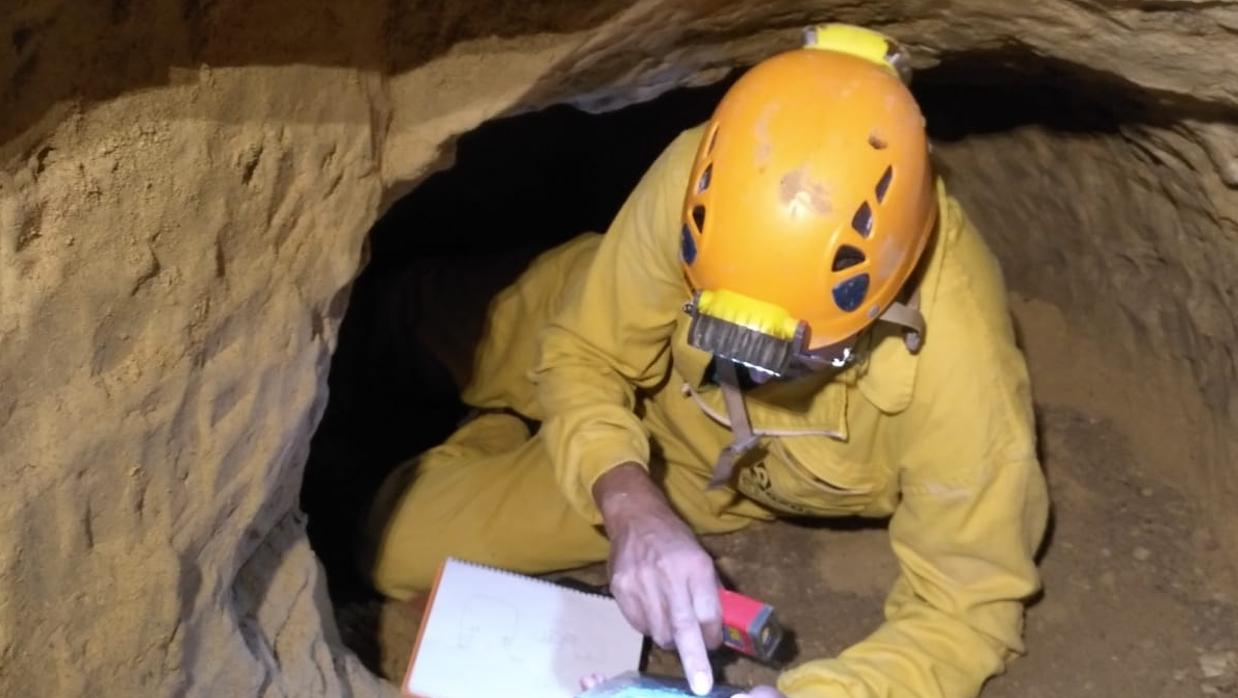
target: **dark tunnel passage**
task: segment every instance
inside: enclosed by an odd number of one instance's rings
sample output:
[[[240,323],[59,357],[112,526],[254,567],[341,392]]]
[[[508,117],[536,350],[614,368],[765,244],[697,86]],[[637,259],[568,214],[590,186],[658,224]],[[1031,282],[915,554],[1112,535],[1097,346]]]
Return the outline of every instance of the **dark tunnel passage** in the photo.
[[[451,310],[452,336],[443,344],[465,348],[481,329],[486,300],[514,278],[533,255],[586,231],[603,231],[647,166],[679,132],[705,120],[733,78],[707,87],[675,90],[651,101],[608,113],[589,114],[565,105],[492,121],[459,138],[454,166],[428,177],[410,195],[395,203],[371,230],[369,263],[355,282],[329,377],[330,400],[312,443],[301,496],[312,544],[327,569],[332,597],[339,610],[377,602],[355,568],[357,520],[383,478],[396,464],[441,441],[469,411],[457,398],[458,383],[467,379],[468,356],[447,356],[430,348],[417,327],[426,316]],[[1008,169],[994,184],[1025,181],[1029,164],[1014,148],[1003,158],[1006,134],[1040,132],[1064,154],[1081,142],[1120,141],[1131,128],[1167,126],[1184,114],[1208,117],[1207,105],[1163,104],[1157,96],[1081,67],[1014,53],[958,55],[916,75],[913,85],[933,141],[950,152],[952,144],[982,143],[989,167]],[[995,230],[989,240],[1003,262],[1012,289],[1034,293],[1039,288],[1061,289],[1072,264],[1089,264],[1085,256],[1074,260],[1049,244],[1010,242],[1016,230]],[[345,639],[374,668],[379,663],[376,637],[345,617]],[[939,169],[947,179],[965,180],[966,188],[984,190],[989,172],[958,171],[963,157],[943,157]],[[1056,193],[1070,184],[1041,181],[1051,195],[1033,194],[1032,207],[1055,211]],[[1075,419],[1050,415],[1051,429],[1073,433]],[[1001,220],[1001,212],[984,209],[980,219]]]
[[[370,262],[355,283],[329,378],[330,397],[325,415],[311,445],[302,498],[315,548],[330,572],[333,595],[365,593],[352,564],[356,518],[384,476],[395,464],[444,439],[467,411],[457,398],[459,377],[421,343],[398,336],[413,333],[417,318],[456,282],[472,300],[469,316],[458,318],[463,342],[479,330],[486,299],[512,280],[534,255],[586,231],[603,231],[642,173],[679,131],[706,119],[726,86],[720,84],[704,88],[677,90],[645,104],[594,116],[566,105],[490,122],[459,139],[455,165],[426,179],[415,191],[395,203],[377,223],[370,236]]]

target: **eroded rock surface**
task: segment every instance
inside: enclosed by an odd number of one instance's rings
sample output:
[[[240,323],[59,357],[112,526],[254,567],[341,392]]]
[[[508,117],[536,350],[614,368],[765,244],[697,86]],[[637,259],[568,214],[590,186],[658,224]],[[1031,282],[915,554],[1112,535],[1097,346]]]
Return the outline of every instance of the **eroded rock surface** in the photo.
[[[972,134],[941,147],[959,190],[999,250],[1015,290],[1057,306],[1079,333],[1104,340],[1122,367],[1127,353],[1175,361],[1184,372],[1127,377],[1168,398],[1146,408],[1173,416],[1147,437],[1149,449],[1165,443],[1161,470],[1206,506],[1218,538],[1238,557],[1235,492],[1234,295],[1238,224],[1235,106],[1238,102],[1238,5],[1231,3],[952,2],[932,5],[903,3],[658,1],[453,3],[405,1],[271,3],[127,0],[98,3],[20,0],[0,10],[0,636],[0,693],[7,695],[380,695],[393,690],[364,672],[338,642],[295,507],[308,442],[325,400],[325,373],[367,231],[384,207],[433,169],[449,163],[453,137],[498,114],[567,100],[592,109],[612,108],[721,73],[796,42],[801,25],[830,19],[875,24],[907,41],[925,69],[941,62],[962,83],[1017,79],[1035,65],[1041,82],[1072,75],[1071,90],[1116,89],[1145,112],[1107,132],[1072,134],[1037,123]],[[1066,401],[1080,388],[1071,383],[1051,393]]]

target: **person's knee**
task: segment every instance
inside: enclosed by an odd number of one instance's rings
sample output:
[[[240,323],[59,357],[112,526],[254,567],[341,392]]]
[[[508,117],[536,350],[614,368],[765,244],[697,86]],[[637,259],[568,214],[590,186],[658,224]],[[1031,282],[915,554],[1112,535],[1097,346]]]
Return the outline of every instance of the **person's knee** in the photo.
[[[377,556],[368,572],[368,576],[373,588],[385,597],[397,600],[406,600],[431,588],[438,566],[436,562],[389,554]]]
[[[408,532],[397,526],[389,525],[385,527],[368,527],[363,533],[358,558],[360,572],[376,591],[389,598],[403,600],[429,589],[433,582],[440,560],[435,558],[422,546],[415,545]]]
[[[413,556],[408,555],[409,547],[400,543],[405,536],[402,532],[401,517],[402,506],[412,486],[417,468],[417,461],[411,461],[400,466],[387,477],[360,523],[357,537],[356,564],[359,572],[377,591],[390,598],[405,599],[418,591],[416,561]]]

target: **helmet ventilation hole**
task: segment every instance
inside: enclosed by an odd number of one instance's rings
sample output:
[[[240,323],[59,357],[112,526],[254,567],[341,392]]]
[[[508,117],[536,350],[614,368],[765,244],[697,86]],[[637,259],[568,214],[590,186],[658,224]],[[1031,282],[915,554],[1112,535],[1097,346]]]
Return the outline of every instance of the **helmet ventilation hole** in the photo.
[[[873,218],[871,208],[867,202],[863,202],[855,213],[851,224],[853,229],[863,237],[867,238],[871,234],[873,223]]]
[[[887,147],[887,143],[875,129],[868,134],[868,143],[874,150],[883,150]]]
[[[697,254],[697,248],[688,225],[684,224],[681,231],[681,256],[684,263],[690,265],[693,263]]]
[[[701,193],[708,189],[711,180],[712,168],[712,163],[710,163],[703,171],[698,181],[697,188],[697,194]]]
[[[836,252],[832,265],[832,270],[836,272],[861,264],[866,260],[864,253],[858,249],[849,245],[843,245]]]
[[[882,176],[876,185],[875,190],[876,202],[881,203],[884,199],[892,179],[893,173],[892,166],[888,166],[885,170]]]
[[[709,142],[707,147],[706,154],[711,154],[713,151],[716,145],[718,134],[719,129],[716,123],[709,137]]]
[[[703,234],[704,230],[706,210],[704,206],[698,204],[692,208],[692,218],[698,234]]]
[[[865,273],[853,277],[835,286],[833,290],[833,297],[837,306],[845,312],[851,312],[858,308],[865,300],[869,284],[869,275]]]

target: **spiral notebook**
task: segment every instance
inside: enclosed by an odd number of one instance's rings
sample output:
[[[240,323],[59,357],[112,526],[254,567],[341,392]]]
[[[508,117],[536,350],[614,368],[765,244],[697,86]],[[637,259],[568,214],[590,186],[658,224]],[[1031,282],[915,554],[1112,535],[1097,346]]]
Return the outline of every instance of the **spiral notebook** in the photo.
[[[529,577],[449,558],[441,566],[425,613],[402,688],[405,696],[420,698],[571,698],[580,692],[580,678],[590,674],[610,676],[638,669],[643,639],[624,618],[614,600]]]

